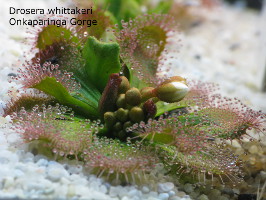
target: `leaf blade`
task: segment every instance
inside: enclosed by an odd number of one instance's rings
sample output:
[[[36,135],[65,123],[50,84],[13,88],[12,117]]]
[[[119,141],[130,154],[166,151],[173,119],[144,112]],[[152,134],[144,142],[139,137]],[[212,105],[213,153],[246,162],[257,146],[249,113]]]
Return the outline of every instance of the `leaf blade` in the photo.
[[[79,100],[70,95],[66,88],[59,82],[53,77],[47,77],[44,79],[39,83],[31,87],[42,91],[49,95],[50,95],[56,98],[59,102],[60,103],[71,107],[76,111],[83,114],[84,115],[95,119],[99,117],[99,112],[98,114],[97,108],[92,105],[90,105]]]
[[[89,37],[86,43],[82,53],[83,57],[85,60],[85,69],[87,73],[88,77],[87,77],[90,81],[90,82],[94,84],[99,91],[101,92],[103,91],[108,80],[110,74],[119,72],[121,67],[120,64],[119,55],[119,51],[120,49],[118,44],[116,43],[105,43],[99,42],[96,38],[92,37]]]

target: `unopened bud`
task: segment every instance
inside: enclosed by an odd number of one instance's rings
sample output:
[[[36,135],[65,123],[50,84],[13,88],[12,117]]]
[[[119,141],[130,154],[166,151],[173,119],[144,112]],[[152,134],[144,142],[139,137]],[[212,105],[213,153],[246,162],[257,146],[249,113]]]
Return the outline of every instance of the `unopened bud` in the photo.
[[[119,94],[126,93],[130,88],[130,84],[128,80],[125,76],[121,76],[119,77],[123,80],[122,81],[119,87],[119,92],[118,90]]]
[[[173,77],[172,77],[161,84],[155,89],[156,96],[162,101],[170,103],[177,102],[181,100],[185,97],[189,90],[189,89],[184,78],[177,76]]]
[[[102,118],[104,114],[104,113],[108,111],[114,111],[115,109],[118,92],[118,90],[122,80],[121,79],[118,73],[114,73],[110,75],[109,79],[105,88],[99,101],[99,107],[98,105],[99,112],[101,115]]]
[[[104,113],[104,120],[107,127],[107,128],[111,128],[116,122],[116,118],[114,113],[112,112],[108,112]]]
[[[115,132],[115,136],[122,140],[125,139],[126,133],[124,130],[122,130],[120,131],[116,133]]]
[[[136,88],[132,88],[128,90],[125,95],[126,103],[130,104],[128,105],[133,105],[133,106],[137,105],[141,103],[141,96],[140,91]]]
[[[128,127],[130,127],[134,124],[130,121],[128,121],[124,123],[123,126],[123,130],[126,131]]]
[[[119,121],[124,122],[128,120],[128,110],[122,109],[124,108],[119,108],[116,112],[116,117]]]
[[[121,122],[116,122],[114,126],[113,127],[114,130],[117,131],[123,130],[121,129],[123,128]]]
[[[116,102],[117,107],[120,108],[125,108],[126,106],[125,94],[120,94],[118,97],[117,101]]]
[[[155,91],[154,93],[154,88],[152,87],[145,87],[143,88],[142,88],[140,92],[141,92],[142,99],[142,103],[143,102],[151,98],[156,96]]]
[[[137,123],[144,120],[144,114],[143,110],[139,107],[136,107],[136,106],[132,108],[129,112],[129,116],[131,121]]]

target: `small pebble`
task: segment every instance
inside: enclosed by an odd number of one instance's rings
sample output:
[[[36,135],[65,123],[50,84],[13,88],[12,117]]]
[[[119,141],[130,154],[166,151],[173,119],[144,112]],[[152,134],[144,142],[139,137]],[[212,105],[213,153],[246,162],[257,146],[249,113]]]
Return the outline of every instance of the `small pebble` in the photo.
[[[151,191],[148,195],[148,196],[153,197],[157,197],[158,195],[158,193],[154,191]]]
[[[199,192],[194,190],[194,191],[188,194],[194,199],[196,199],[199,195],[200,193]]]
[[[120,200],[130,200],[129,197],[125,196]]]
[[[53,193],[54,192],[54,188],[48,187],[50,188],[48,188],[44,190],[43,189],[43,194],[49,195]]]
[[[75,190],[75,186],[73,184],[69,184],[68,187],[67,196],[69,197],[73,197],[75,195],[76,191]]]
[[[216,199],[218,200],[229,200],[228,197],[224,196],[221,196]]]
[[[160,200],[167,200],[169,198],[169,194],[167,193],[160,193],[158,197],[159,197]]]
[[[112,197],[117,197],[119,193],[119,189],[120,188],[116,187],[111,186],[109,191],[109,195]]]
[[[190,193],[193,192],[194,188],[192,184],[187,183],[187,184],[184,185],[184,188],[183,188],[186,193]]]
[[[67,176],[67,172],[66,171],[63,167],[64,166],[51,165],[49,167],[48,165],[47,174],[47,178],[51,180],[52,181],[56,182],[60,180],[61,177],[63,177]]]
[[[142,189],[143,194],[144,193],[148,193],[150,190],[147,186],[143,186]]]
[[[236,188],[233,189],[234,194],[240,194],[240,190]]]
[[[8,189],[8,188],[13,186],[14,182],[14,178],[12,177],[7,177],[2,181],[4,181],[4,185],[3,188]]]
[[[234,191],[230,188],[225,188],[221,191],[224,193],[230,196],[233,196],[234,195]]]
[[[47,166],[48,162],[46,159],[40,159],[37,161],[37,165],[40,166]]]
[[[174,184],[171,182],[167,182],[165,183],[159,183],[158,186],[158,192],[162,193],[165,192],[169,192],[170,190],[174,189]]]
[[[14,177],[16,178],[23,177],[25,173],[19,169],[15,169],[14,172]]]
[[[172,191],[172,190],[168,192],[170,198],[171,197],[175,195],[175,191]]]
[[[261,181],[264,182],[266,181],[266,171],[261,171],[260,173]]]
[[[181,198],[177,196],[173,196],[175,197],[171,197],[170,200],[186,200],[186,198]]]
[[[216,199],[221,196],[221,191],[216,189],[213,189],[213,191],[212,189],[208,195],[209,199]]]
[[[242,148],[240,144],[237,140],[232,140],[232,146],[236,148]]]
[[[198,200],[209,200],[209,199],[205,194],[201,194],[198,198]]]
[[[176,195],[180,197],[182,197],[186,196],[186,193],[182,191],[178,191]]]
[[[99,191],[104,194],[106,194],[108,190],[106,186],[105,185],[101,185],[99,188]]]
[[[191,199],[189,195],[185,195],[182,199],[181,197],[181,200],[190,200]]]
[[[68,165],[68,167],[67,171],[72,174],[78,174],[82,172],[83,166],[79,165]]]
[[[0,195],[1,199],[16,199],[16,194],[3,192],[4,191],[0,191]]]
[[[253,145],[249,147],[248,151],[252,154],[256,154],[258,151],[258,147],[255,145]]]
[[[133,189],[128,192],[127,193],[128,196],[131,197],[140,197],[141,195],[141,191],[137,190],[138,189]]]
[[[72,182],[70,180],[64,177],[61,177],[60,182],[62,184],[70,184]]]

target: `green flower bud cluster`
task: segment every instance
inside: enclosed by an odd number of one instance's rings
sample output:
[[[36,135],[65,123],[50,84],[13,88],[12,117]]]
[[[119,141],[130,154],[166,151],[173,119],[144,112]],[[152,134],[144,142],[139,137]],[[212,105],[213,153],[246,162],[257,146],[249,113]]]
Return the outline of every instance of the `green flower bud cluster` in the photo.
[[[122,81],[119,87],[116,102],[116,107],[115,111],[110,112],[110,111],[104,113],[104,119],[105,125],[112,133],[116,137],[120,139],[126,139],[127,135],[127,128],[132,126],[134,123],[138,123],[142,121],[146,121],[148,118],[152,118],[155,116],[157,109],[155,104],[152,100],[148,100],[143,103],[142,95],[138,88],[133,88],[135,87],[130,88],[130,84],[128,80],[125,76],[121,76]]]
[[[106,126],[108,130],[113,134],[111,135],[120,139],[126,139],[129,135],[126,129],[134,124],[142,121],[146,122],[149,118],[153,118],[156,114],[157,110],[156,101],[162,101],[170,103],[177,102],[181,100],[185,97],[188,92],[188,87],[185,79],[179,76],[172,77],[166,80],[159,85],[155,88],[151,87],[145,87],[140,90],[134,87],[130,87],[130,84],[128,80],[125,76],[119,76],[119,74],[112,74],[103,94],[100,103],[100,107],[103,114],[103,118]]]

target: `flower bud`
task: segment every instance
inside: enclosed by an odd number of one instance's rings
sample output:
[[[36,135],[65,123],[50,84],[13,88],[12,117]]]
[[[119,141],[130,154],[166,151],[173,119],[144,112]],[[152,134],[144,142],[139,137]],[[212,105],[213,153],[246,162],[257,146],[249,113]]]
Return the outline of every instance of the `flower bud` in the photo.
[[[104,113],[108,111],[114,111],[115,109],[118,92],[118,90],[122,80],[119,75],[118,73],[114,73],[110,75],[109,79],[105,88],[99,101],[99,105],[98,106],[99,112],[101,115],[102,118],[104,114]]]
[[[112,112],[108,112],[104,113],[104,120],[107,127],[107,128],[111,128],[116,122],[116,118],[114,113]]]
[[[125,108],[126,106],[125,94],[120,94],[118,97],[117,101],[116,102],[117,107],[120,108]]]
[[[116,122],[114,126],[113,127],[114,130],[117,131],[123,130],[121,129],[123,128],[121,122]]]
[[[128,90],[125,95],[126,103],[130,104],[128,105],[133,105],[133,106],[137,105],[141,103],[141,96],[140,91],[136,88],[132,88]]]
[[[143,88],[142,88],[140,92],[141,92],[142,99],[142,103],[143,102],[151,98],[156,96],[155,91],[154,93],[154,88],[152,87],[145,87]]]
[[[116,112],[116,117],[119,121],[124,122],[128,120],[128,110],[122,109],[124,108],[119,108]]]
[[[128,121],[124,123],[123,126],[123,130],[126,131],[128,127],[130,127],[134,124],[130,121]]]
[[[130,89],[130,84],[128,80],[125,76],[120,76],[120,77],[122,80],[121,84],[120,84],[118,93],[120,94],[125,93]]]
[[[127,133],[123,130],[120,131],[115,134],[115,136],[122,140],[125,138],[126,134]]]
[[[143,110],[139,107],[136,107],[136,106],[132,108],[129,112],[129,116],[131,121],[137,123],[144,120],[144,114]]]
[[[185,97],[189,90],[189,89],[184,78],[177,76],[173,77],[169,78],[171,79],[165,81],[158,86],[155,90],[156,96],[162,101],[170,103],[177,102],[181,100]]]

